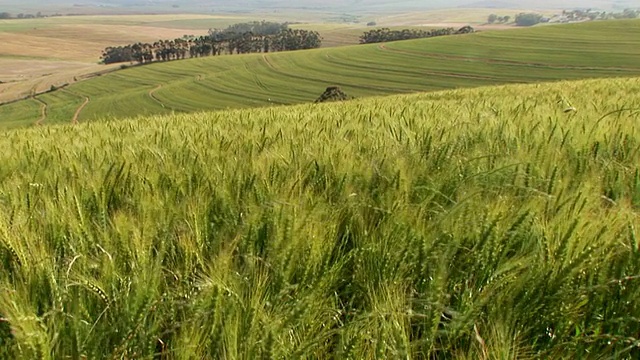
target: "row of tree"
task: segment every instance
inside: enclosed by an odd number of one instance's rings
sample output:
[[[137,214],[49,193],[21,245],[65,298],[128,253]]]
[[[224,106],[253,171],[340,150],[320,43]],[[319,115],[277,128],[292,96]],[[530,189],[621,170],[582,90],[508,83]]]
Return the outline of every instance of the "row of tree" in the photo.
[[[516,15],[515,20],[515,24],[518,26],[532,26],[542,22],[543,18],[544,18],[543,15],[535,13],[520,13]]]
[[[466,26],[457,30],[453,28],[433,29],[430,30],[414,29],[392,30],[388,28],[383,28],[366,31],[360,38],[360,43],[362,44],[386,42],[393,41],[414,39],[441,36],[463,34],[475,32],[473,28],[469,26]]]
[[[563,10],[561,18],[570,21],[600,20],[623,19],[634,19],[640,17],[640,10],[630,9],[625,9],[621,12],[615,12],[597,11],[590,9],[583,10],[579,9],[574,10]]]
[[[41,18],[45,17],[40,11],[36,14],[30,14],[20,13],[18,14],[14,17],[11,13],[5,12],[0,12],[0,19],[28,19]]]
[[[500,16],[496,14],[490,14],[488,17],[488,22],[489,24],[500,23],[509,23],[509,22],[511,19],[511,17],[507,15],[508,16]]]
[[[640,17],[640,10],[626,9],[621,12],[602,12],[589,9],[583,10],[577,9],[579,10],[563,10],[561,14],[555,15],[552,17],[546,17],[537,13],[520,13],[515,16],[515,24],[518,26],[532,26],[541,23],[564,23],[586,21],[621,19],[631,19]],[[498,17],[494,14],[489,16],[488,21],[490,23],[500,22],[501,19],[508,23],[509,17]]]
[[[102,53],[102,62],[106,64],[125,62],[136,62],[140,64],[156,61],[166,61],[207,56],[213,56],[227,54],[263,53],[317,48],[321,46],[321,38],[318,32],[298,29],[289,29],[287,23],[276,23],[263,21],[238,24],[232,25],[222,30],[210,30],[208,35],[199,37],[189,36],[172,40],[162,40],[152,43],[138,43],[121,46],[107,47]]]

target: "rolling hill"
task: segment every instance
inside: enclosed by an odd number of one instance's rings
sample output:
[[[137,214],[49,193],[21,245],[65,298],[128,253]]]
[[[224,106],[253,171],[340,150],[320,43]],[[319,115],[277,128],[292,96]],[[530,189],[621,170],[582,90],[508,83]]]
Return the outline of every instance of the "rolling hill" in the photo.
[[[640,20],[598,22],[542,27],[380,44],[284,53],[223,56],[153,64],[119,71],[75,84],[64,89],[0,107],[0,127],[29,126],[39,120],[43,124],[98,120],[178,112],[189,112],[237,107],[251,107],[310,102],[320,95],[326,86],[340,85],[346,93],[356,97],[479,86],[602,77],[640,75]]]
[[[296,106],[140,117],[135,119],[4,131],[0,141],[0,359],[120,358],[206,359],[330,359],[414,358],[419,359],[639,358],[640,281],[639,213],[640,209],[640,78],[489,87],[364,99],[338,104],[305,104]],[[166,73],[166,82],[181,72],[190,77],[196,67],[222,59],[167,64],[122,72],[116,76]],[[273,56],[274,63],[325,56],[326,52]],[[393,44],[394,48],[416,52],[427,42]],[[614,66],[585,58],[573,66]],[[363,47],[363,62],[368,51],[393,57],[395,53]],[[562,66],[562,59],[548,58],[545,66]],[[508,54],[501,61],[511,64],[520,54]],[[175,89],[189,89],[190,81],[174,83]],[[525,67],[546,74],[547,68]]]

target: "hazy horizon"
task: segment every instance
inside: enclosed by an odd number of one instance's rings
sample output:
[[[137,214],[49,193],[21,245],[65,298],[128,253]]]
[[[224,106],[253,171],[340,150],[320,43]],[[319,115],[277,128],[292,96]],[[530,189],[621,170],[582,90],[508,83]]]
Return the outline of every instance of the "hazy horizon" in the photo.
[[[510,0],[434,0],[426,2],[418,0],[402,0],[398,1],[378,0],[300,0],[296,1],[284,0],[222,0],[214,2],[199,0],[180,1],[172,0],[81,0],[77,1],[61,0],[52,0],[43,5],[40,0],[25,0],[21,1],[9,0],[0,5],[0,11],[15,12],[32,11],[71,13],[94,13],[102,11],[124,13],[129,12],[142,13],[146,12],[155,13],[159,12],[166,13],[193,12],[201,13],[232,12],[246,12],[288,10],[338,12],[345,12],[356,14],[377,12],[398,13],[405,11],[413,11],[450,8],[481,8],[546,9],[591,8],[605,10],[621,10],[625,8],[640,8],[640,0],[566,0],[560,6],[556,0],[526,0],[522,1]]]

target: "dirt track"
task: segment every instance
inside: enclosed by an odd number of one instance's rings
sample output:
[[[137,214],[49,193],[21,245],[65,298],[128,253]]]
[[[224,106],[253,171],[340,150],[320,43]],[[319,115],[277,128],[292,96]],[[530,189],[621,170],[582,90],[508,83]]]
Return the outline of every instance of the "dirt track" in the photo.
[[[159,104],[164,108],[165,108],[165,104],[155,96],[155,92],[161,89],[162,88],[162,84],[159,84],[157,87],[149,91],[148,94],[152,100],[153,100]]]
[[[33,99],[41,104],[41,117],[37,120],[35,124],[38,125],[42,125],[42,123],[46,120],[47,114],[48,104],[42,100],[37,98],[38,97],[33,97]]]
[[[80,114],[82,111],[90,101],[90,98],[86,96],[83,96],[67,90],[63,90],[65,91],[76,96],[80,97],[84,97],[84,102],[78,107],[73,116],[71,120],[72,124],[77,124],[79,123],[78,119]]]
[[[76,111],[72,119],[72,123],[75,124],[79,123],[78,122],[78,118],[81,112],[84,108],[90,101],[89,97],[85,97],[85,101],[83,103]]]

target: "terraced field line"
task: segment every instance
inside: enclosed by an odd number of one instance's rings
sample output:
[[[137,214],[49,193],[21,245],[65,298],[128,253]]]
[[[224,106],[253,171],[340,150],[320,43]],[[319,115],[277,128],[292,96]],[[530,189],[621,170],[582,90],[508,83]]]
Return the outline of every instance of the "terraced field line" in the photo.
[[[269,60],[267,55],[263,53],[262,57],[268,67],[272,70],[277,71],[274,65]]]
[[[32,97],[34,98],[32,99],[41,104],[41,117],[37,120],[35,124],[38,125],[42,125],[42,124],[45,120],[47,116],[47,112],[48,104],[44,101],[36,97]]]
[[[476,75],[465,73],[442,72],[436,71],[421,71],[421,75],[437,76],[442,77],[447,77],[478,80],[499,81],[499,79],[495,77],[489,76]],[[343,61],[328,54],[326,55],[327,61],[333,65],[339,65],[344,67],[349,65]],[[362,65],[359,69],[364,69],[368,67],[363,65]],[[516,81],[500,80],[507,82],[518,82]],[[370,69],[373,71],[376,71],[375,67]]]
[[[523,62],[511,60],[506,60],[472,57],[452,55],[448,54],[428,53],[423,52],[389,48],[384,43],[377,46],[381,50],[391,52],[401,53],[436,59],[453,60],[471,62],[475,62],[491,64],[541,68],[554,69],[581,70],[627,71],[637,71],[637,68],[613,67],[601,67],[583,66],[561,65],[538,63]]]
[[[267,86],[261,81],[259,76],[257,74],[253,73],[253,78],[256,85],[261,89],[265,91],[267,91],[269,90]],[[248,63],[246,64],[245,65],[245,69],[250,73],[252,73],[251,67]]]
[[[263,59],[269,69],[275,73],[280,75],[294,79],[305,81],[313,81],[322,82],[327,80],[324,78],[313,77],[307,76],[297,75],[290,73],[285,72],[280,70],[273,65],[270,61],[266,55],[263,55]],[[355,88],[368,89],[372,89],[386,91],[394,91],[395,89],[378,86],[354,85],[356,84],[342,82],[338,81],[334,81],[332,84],[342,86],[349,86]]]

